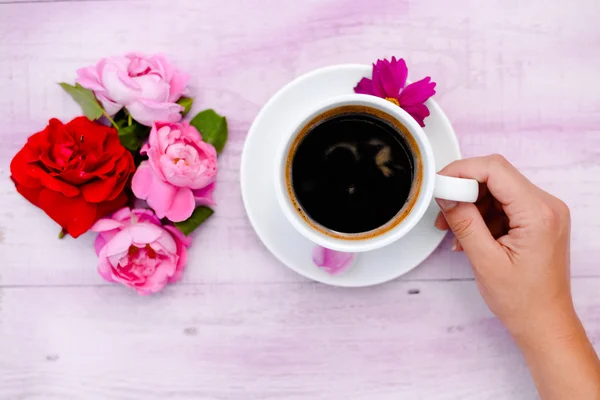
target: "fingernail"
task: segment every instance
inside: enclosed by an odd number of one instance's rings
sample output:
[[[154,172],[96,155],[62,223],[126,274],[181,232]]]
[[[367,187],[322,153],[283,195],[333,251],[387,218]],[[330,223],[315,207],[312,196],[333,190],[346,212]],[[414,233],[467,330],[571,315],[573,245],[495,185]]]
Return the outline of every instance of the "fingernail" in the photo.
[[[439,213],[437,217],[436,218],[434,225],[438,230],[447,230],[447,226],[445,223],[445,219],[442,213]]]
[[[456,207],[458,203],[454,201],[447,200],[441,199],[436,199],[438,204],[443,211],[448,211]]]
[[[452,244],[451,249],[453,252],[459,252],[463,251],[463,249],[459,241],[458,241],[455,236],[452,240]]]

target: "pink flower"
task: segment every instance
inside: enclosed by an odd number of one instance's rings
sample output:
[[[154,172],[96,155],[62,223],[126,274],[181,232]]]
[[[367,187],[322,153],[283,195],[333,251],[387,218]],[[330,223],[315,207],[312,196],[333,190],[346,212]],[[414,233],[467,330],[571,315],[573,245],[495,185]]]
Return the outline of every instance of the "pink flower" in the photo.
[[[351,267],[355,258],[355,253],[348,253],[340,252],[328,249],[321,246],[316,246],[313,250],[312,257],[313,261],[316,265],[332,275],[336,275],[346,271]]]
[[[181,123],[158,123],[153,125],[148,141],[141,149],[142,154],[147,153],[149,160],[141,163],[134,175],[132,182],[132,189],[135,196],[146,201],[154,210],[159,218],[167,217],[171,221],[179,222],[189,218],[197,205],[210,205],[214,204],[212,196],[217,170],[217,153],[214,146],[203,141],[198,131],[186,121]]]
[[[134,289],[141,295],[147,295],[162,290],[167,283],[172,283],[180,280],[187,262],[187,247],[191,245],[191,240],[173,226],[162,226],[159,220],[151,210],[141,209],[131,210],[127,207],[118,211],[108,218],[99,219],[92,227],[91,231],[100,232],[95,242],[95,249],[99,258],[98,265],[98,271],[103,278],[110,282],[117,282]]]
[[[102,59],[94,66],[79,69],[76,81],[82,86],[93,91],[107,113],[112,116],[125,107],[134,119],[143,125],[151,126],[154,121],[176,122],[180,120],[183,107],[175,103],[183,94],[189,79],[188,75],[178,70],[162,55],[147,56],[137,53],[131,53],[124,56],[119,56]]]
[[[354,89],[355,93],[372,95],[383,98],[401,107],[407,112],[424,128],[424,119],[430,115],[429,109],[424,103],[432,96],[436,93],[434,89],[437,84],[428,77],[406,86],[408,71],[404,59],[397,60],[393,56],[391,62],[386,59],[382,60],[378,60],[376,64],[373,64],[372,79],[363,78]]]

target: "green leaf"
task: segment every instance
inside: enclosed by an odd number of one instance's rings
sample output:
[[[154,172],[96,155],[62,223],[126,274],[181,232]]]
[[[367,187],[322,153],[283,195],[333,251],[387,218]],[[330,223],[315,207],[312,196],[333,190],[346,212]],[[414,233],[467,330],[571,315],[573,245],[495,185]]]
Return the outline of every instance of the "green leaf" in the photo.
[[[191,110],[193,103],[193,99],[188,97],[181,97],[176,103],[184,107],[184,109],[182,113],[181,113],[184,118]]]
[[[209,218],[214,212],[211,208],[204,206],[198,206],[193,212],[191,216],[187,220],[180,222],[174,222],[175,227],[185,234],[187,236],[195,230],[199,226]]]
[[[118,131],[120,140],[123,146],[129,150],[134,152],[138,151],[141,147],[143,142],[150,132],[150,128],[135,122],[128,126],[126,120],[124,121],[118,121],[117,124],[119,127]]]
[[[85,88],[78,84],[72,86],[64,82],[59,84],[81,107],[85,116],[91,120],[99,119],[105,112],[95,97],[93,91]]]
[[[227,140],[228,132],[226,117],[221,116],[211,109],[207,109],[197,114],[189,123],[196,128],[200,133],[204,141],[213,145],[220,154]]]

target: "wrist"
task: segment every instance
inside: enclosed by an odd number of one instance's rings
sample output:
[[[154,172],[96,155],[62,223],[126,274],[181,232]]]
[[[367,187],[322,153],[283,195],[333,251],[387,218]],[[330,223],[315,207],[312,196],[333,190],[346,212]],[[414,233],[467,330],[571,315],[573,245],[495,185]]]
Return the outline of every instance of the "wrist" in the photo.
[[[557,345],[569,343],[586,337],[583,327],[572,305],[570,304],[563,307],[554,307],[548,310],[542,311],[520,323],[508,327],[509,332],[523,353],[530,351],[549,349]]]

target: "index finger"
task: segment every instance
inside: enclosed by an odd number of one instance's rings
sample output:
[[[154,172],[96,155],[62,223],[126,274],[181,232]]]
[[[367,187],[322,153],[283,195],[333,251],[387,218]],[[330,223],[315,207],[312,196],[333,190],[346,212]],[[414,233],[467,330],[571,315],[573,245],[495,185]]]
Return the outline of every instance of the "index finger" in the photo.
[[[522,204],[536,205],[532,196],[535,192],[535,186],[512,165],[503,157],[499,155],[492,155],[490,156],[478,157],[456,161],[450,164],[441,170],[438,174],[456,177],[474,179],[481,183],[485,183],[490,193],[504,206],[508,206],[516,201]]]

